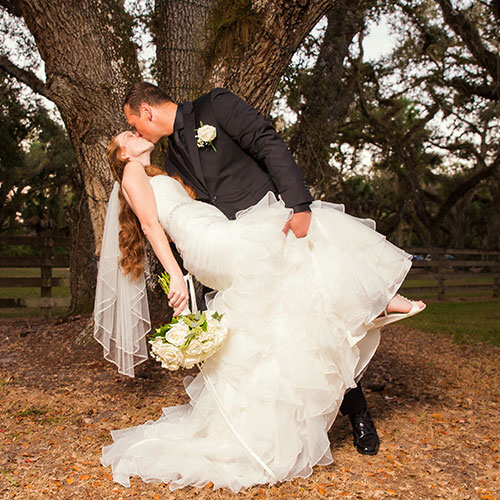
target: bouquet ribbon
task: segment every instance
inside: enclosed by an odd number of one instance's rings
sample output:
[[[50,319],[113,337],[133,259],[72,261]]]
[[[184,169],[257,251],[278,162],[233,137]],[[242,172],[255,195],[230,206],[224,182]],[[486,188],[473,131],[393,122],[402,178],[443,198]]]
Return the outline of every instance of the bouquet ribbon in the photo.
[[[251,448],[244,439],[238,432],[232,424],[226,412],[214,386],[208,374],[202,369],[202,365],[198,362],[197,366],[205,382],[208,389],[212,395],[222,417],[240,443],[246,450],[263,468],[273,479],[275,478],[274,473]],[[187,273],[184,278],[189,291],[191,304],[194,312],[198,312],[197,302],[196,299],[193,279],[190,273]]]
[[[195,291],[193,279],[191,274],[189,273],[184,276],[184,280],[188,289],[189,292],[191,305],[193,310],[192,312],[194,313],[198,312],[198,308],[197,304]]]

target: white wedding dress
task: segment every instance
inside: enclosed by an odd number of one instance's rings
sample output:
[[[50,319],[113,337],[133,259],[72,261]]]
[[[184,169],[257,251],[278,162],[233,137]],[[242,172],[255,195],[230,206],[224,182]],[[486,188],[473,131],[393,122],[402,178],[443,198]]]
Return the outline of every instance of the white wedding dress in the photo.
[[[163,409],[162,418],[135,427],[111,432],[115,443],[103,448],[102,464],[112,466],[114,480],[128,487],[130,476],[139,476],[145,481],[163,481],[173,489],[190,485],[201,487],[212,481],[215,488],[226,487],[235,492],[259,483],[272,483],[310,475],[314,466],[332,463],[332,457],[327,433],[336,416],[346,390],[353,387],[378,346],[380,335],[370,322],[381,313],[399,288],[411,266],[410,256],[387,241],[385,237],[375,231],[372,221],[361,220],[345,214],[341,205],[319,202],[312,203],[312,220],[307,238],[297,239],[291,231],[286,237],[281,230],[291,213],[270,194],[253,207],[238,214],[236,221],[229,221],[216,207],[190,199],[180,184],[172,178],[160,175],[151,179],[161,223],[181,253],[185,267],[205,285],[219,291],[209,303],[208,308],[223,313],[231,332],[222,349],[206,362],[198,375],[184,382],[191,403]]]

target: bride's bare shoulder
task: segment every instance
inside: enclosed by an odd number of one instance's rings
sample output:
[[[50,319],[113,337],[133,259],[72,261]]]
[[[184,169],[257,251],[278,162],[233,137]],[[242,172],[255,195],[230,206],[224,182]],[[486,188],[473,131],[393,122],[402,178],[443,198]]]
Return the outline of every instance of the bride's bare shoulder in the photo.
[[[135,160],[128,162],[124,168],[122,182],[122,188],[129,197],[133,197],[133,193],[139,192],[144,193],[148,192],[149,184],[149,178],[146,173],[143,164]]]
[[[124,169],[124,173],[128,171],[129,172],[136,171],[140,171],[144,172],[144,165],[140,162],[136,160],[131,160],[125,165]]]
[[[122,183],[126,184],[130,182],[135,182],[140,179],[147,179],[147,175],[144,168],[144,165],[138,161],[132,160],[125,165],[123,172],[123,179]]]

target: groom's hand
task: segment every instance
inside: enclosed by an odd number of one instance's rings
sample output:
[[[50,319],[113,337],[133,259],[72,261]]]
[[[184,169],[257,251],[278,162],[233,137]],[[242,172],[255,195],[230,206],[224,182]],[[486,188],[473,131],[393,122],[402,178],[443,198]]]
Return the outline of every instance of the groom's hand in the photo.
[[[287,235],[290,228],[297,238],[302,238],[307,235],[311,220],[311,211],[306,211],[304,212],[299,212],[295,213],[289,221],[285,225],[282,230]]]

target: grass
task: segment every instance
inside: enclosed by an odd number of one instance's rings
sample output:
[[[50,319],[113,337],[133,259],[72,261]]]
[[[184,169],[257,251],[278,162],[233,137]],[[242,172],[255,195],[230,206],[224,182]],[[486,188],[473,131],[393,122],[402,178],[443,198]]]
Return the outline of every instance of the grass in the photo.
[[[448,284],[466,285],[489,284],[493,284],[493,278],[488,276],[473,276],[473,277],[457,279],[447,279],[446,282]],[[405,280],[404,286],[408,288],[426,286],[437,286],[437,279],[412,279],[414,278]]]
[[[429,303],[424,312],[412,318],[406,319],[405,323],[419,330],[432,333],[451,335],[454,341],[458,343],[476,343],[481,342],[500,346],[500,299],[487,299],[478,301],[448,301]]]

